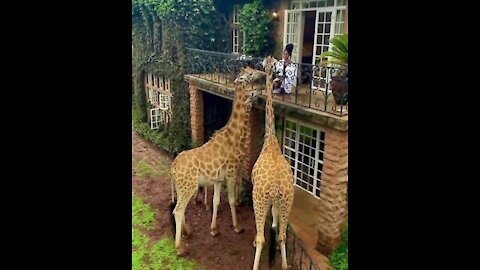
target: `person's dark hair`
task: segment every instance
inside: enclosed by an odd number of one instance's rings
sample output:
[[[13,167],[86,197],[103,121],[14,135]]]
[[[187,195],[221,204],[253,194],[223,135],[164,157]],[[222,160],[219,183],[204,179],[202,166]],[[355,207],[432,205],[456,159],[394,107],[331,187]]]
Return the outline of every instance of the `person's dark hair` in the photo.
[[[294,47],[293,44],[287,44],[285,48],[285,50],[289,53],[290,57],[292,55],[293,47]]]

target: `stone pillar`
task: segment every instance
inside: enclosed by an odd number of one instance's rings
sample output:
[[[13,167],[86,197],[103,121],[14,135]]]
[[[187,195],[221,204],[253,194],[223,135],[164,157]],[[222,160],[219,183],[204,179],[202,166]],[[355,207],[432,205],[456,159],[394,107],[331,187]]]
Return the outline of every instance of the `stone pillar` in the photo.
[[[250,111],[248,120],[246,137],[244,142],[245,148],[245,156],[241,172],[241,176],[245,179],[250,179],[251,175],[251,172],[262,147],[259,145],[260,139],[260,112],[258,108],[252,107],[251,111]]]
[[[325,137],[325,145],[323,161],[323,173],[321,178],[320,191],[320,199],[318,209],[317,227],[318,233],[317,248],[323,255],[328,255],[337,247],[341,240],[341,232],[342,226],[345,222],[347,217],[347,199],[346,195],[348,178],[348,131],[340,131],[333,129],[327,129]]]
[[[197,146],[201,146],[204,142],[204,110],[203,93],[197,87],[193,85],[189,85],[190,95],[190,102],[191,124],[192,139]]]

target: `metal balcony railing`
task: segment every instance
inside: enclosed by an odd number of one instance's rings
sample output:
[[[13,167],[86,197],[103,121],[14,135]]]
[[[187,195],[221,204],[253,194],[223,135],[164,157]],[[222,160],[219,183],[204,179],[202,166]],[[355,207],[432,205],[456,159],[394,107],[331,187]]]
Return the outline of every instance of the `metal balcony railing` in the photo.
[[[324,66],[308,64],[291,63],[284,71],[276,70],[274,76],[282,82],[281,87],[286,90],[281,94],[274,94],[274,99],[280,101],[297,105],[303,107],[325,112],[342,117],[348,113],[348,70],[340,67]],[[247,66],[264,71],[264,68],[262,64],[263,58],[245,56],[241,55],[216,52],[187,48],[187,65],[186,70],[188,75],[216,83],[222,84],[233,87],[233,83],[241,68]]]

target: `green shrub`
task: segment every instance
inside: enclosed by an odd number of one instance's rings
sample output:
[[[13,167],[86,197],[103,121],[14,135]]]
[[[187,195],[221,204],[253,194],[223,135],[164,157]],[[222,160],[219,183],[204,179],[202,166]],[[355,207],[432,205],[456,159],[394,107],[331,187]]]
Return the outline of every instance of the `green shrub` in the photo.
[[[341,244],[336,248],[334,252],[330,255],[329,260],[331,265],[337,270],[348,270],[348,224],[344,229],[341,236],[342,240]]]

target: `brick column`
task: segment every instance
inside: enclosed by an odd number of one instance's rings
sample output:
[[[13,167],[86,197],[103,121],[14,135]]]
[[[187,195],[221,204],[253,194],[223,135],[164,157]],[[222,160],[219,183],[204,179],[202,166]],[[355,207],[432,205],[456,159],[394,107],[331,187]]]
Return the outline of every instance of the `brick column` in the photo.
[[[260,138],[260,112],[258,108],[252,107],[251,111],[250,111],[248,120],[246,137],[244,142],[245,148],[245,155],[241,172],[241,176],[245,179],[250,179],[252,170],[261,149],[259,144]]]
[[[318,232],[317,249],[322,253],[326,255],[330,254],[338,245],[341,239],[341,232],[342,226],[346,220],[347,216],[347,208],[346,195],[348,176],[348,131],[344,132],[333,129],[327,129],[325,137],[325,149],[323,163],[323,173],[321,178],[320,191],[320,202],[318,208],[319,215],[317,219],[317,228]]]
[[[190,96],[190,102],[191,124],[192,139],[197,146],[201,146],[204,142],[204,108],[203,95],[201,91],[196,88],[198,87],[189,84]]]

